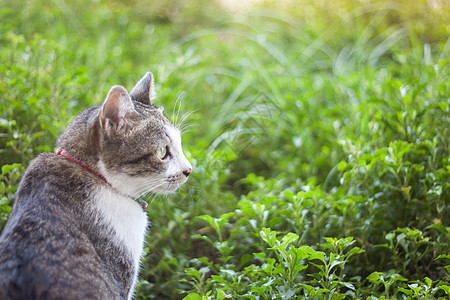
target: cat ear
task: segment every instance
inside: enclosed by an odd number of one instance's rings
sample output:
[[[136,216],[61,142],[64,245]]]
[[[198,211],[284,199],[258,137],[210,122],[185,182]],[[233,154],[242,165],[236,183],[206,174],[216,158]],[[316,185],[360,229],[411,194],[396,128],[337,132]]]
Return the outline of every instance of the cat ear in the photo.
[[[135,112],[134,106],[131,100],[131,98],[127,91],[124,87],[116,85],[111,88],[107,95],[99,114],[100,120],[101,125],[103,129],[109,131],[111,127],[117,130],[121,124],[125,115]]]
[[[153,100],[155,97],[154,80],[153,75],[151,72],[147,72],[136,85],[131,91],[130,94],[132,100],[140,102],[144,104],[151,105]]]

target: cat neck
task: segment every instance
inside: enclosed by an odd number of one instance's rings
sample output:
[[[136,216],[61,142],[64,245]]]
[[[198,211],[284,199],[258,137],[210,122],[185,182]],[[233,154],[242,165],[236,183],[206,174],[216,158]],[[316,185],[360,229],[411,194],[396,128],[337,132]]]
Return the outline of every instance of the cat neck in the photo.
[[[124,194],[113,187],[101,173],[89,165],[85,163],[79,158],[75,156],[72,156],[62,148],[58,148],[56,154],[64,157],[68,159],[78,165],[82,167],[91,173],[95,175],[104,181],[110,188],[114,190],[114,192],[128,198],[133,199],[131,196],[127,195]],[[144,201],[140,199],[135,199],[139,204],[145,213],[148,209],[148,204]]]
[[[83,162],[80,158],[72,156],[63,149],[62,148],[58,148],[56,154],[59,155],[63,156],[66,158],[79,165],[93,174],[97,176],[101,179],[108,185],[111,187],[113,187],[111,185],[103,175],[99,172],[93,168],[89,165]]]

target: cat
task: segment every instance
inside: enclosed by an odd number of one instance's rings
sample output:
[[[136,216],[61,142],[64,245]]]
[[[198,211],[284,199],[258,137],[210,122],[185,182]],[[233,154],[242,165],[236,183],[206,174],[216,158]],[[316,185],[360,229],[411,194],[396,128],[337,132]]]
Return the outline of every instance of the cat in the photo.
[[[0,239],[0,299],[132,299],[136,284],[146,231],[148,225],[145,202],[136,200],[145,193],[153,192],[166,194],[173,192],[186,181],[193,169],[182,150],[180,131],[164,116],[163,109],[153,106],[154,90],[153,74],[148,71],[129,93],[123,86],[112,86],[103,104],[86,110],[77,115],[57,141],[58,153],[42,153],[31,162],[19,184],[13,209]]]

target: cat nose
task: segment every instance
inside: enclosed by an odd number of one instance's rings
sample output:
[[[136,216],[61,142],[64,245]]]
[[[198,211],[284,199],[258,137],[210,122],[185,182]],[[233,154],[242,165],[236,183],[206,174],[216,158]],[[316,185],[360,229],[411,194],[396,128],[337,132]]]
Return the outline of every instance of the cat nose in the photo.
[[[190,168],[188,169],[183,171],[183,173],[187,178],[192,172],[192,168]]]

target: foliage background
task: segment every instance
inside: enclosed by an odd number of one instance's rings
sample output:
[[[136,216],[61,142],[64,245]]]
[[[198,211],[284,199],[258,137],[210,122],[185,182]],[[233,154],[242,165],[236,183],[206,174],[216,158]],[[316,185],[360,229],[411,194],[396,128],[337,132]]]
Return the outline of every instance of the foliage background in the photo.
[[[448,297],[450,216],[449,173],[449,55],[450,8],[447,1],[436,0],[398,1],[373,0],[305,1],[179,1],[85,1],[18,1],[0,0],[0,160],[2,167],[0,189],[0,231],[6,222],[20,177],[30,160],[42,151],[53,151],[56,139],[74,115],[87,107],[101,103],[111,85],[121,84],[130,89],[148,69],[154,73],[159,88],[156,104],[165,106],[168,117],[174,121],[189,112],[187,123],[192,125],[183,137],[185,151],[194,166],[194,173],[183,189],[169,199],[156,196],[149,196],[151,226],[136,298],[149,299],[213,298],[284,299],[294,298],[321,299],[383,298],[416,299]]]

